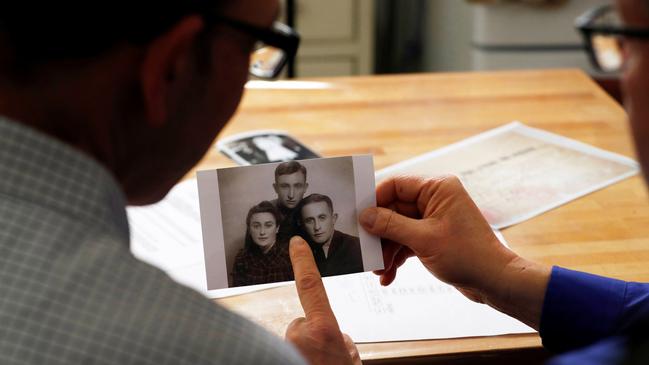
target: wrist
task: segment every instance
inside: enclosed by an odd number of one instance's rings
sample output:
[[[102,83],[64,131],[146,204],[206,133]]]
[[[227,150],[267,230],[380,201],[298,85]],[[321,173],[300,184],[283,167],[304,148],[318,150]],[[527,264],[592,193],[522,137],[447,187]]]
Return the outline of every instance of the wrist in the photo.
[[[484,303],[488,304],[496,309],[520,320],[533,328],[538,329],[545,293],[551,272],[551,267],[522,258],[512,252],[512,256],[502,268],[501,272],[492,280],[488,290],[483,295]]]
[[[519,266],[522,258],[506,247],[498,240],[491,247],[491,254],[485,258],[486,267],[480,270],[478,284],[475,289],[481,298],[481,302],[487,304],[500,301],[509,295],[509,282],[516,271],[514,268]]]

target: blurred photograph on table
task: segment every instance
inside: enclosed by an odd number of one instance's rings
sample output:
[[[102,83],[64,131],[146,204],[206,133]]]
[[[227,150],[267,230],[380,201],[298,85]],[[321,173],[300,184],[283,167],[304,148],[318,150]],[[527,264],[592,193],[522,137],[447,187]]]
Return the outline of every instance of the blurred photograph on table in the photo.
[[[233,135],[222,139],[217,142],[217,149],[221,152],[240,165],[254,165],[267,163],[316,158],[320,156],[295,138],[288,134],[282,131],[258,130]]]

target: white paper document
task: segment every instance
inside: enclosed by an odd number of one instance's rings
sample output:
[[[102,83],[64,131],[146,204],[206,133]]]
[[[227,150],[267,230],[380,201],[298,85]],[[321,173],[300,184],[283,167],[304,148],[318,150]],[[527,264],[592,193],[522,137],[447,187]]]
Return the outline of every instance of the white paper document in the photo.
[[[407,174],[431,177],[436,175],[452,173],[458,176],[491,225],[498,229],[519,223],[589,193],[634,175],[639,171],[638,163],[627,157],[605,151],[583,143],[514,122],[445,147],[383,169],[376,174],[377,182],[392,176]]]
[[[277,286],[280,284],[269,284],[246,287],[207,291],[206,281],[197,185],[196,180],[188,180],[177,185],[169,193],[165,199],[154,205],[143,207],[129,207],[127,211],[131,235],[131,250],[135,257],[161,269],[178,282],[194,289],[211,298],[216,298],[236,295]]]
[[[127,211],[131,236],[131,252],[138,258],[162,269],[179,282],[195,289],[203,291],[202,283],[195,278],[203,276],[204,271],[200,219],[198,208],[196,181],[191,180],[180,183],[171,190],[165,199],[154,205],[142,207],[129,207]]]
[[[532,328],[485,305],[472,302],[452,287],[434,278],[423,266],[417,258],[410,258],[398,271],[397,279],[389,287],[382,287],[377,276],[371,273],[356,274],[344,277],[326,278],[325,283],[330,302],[342,331],[348,334],[358,343],[452,338],[527,333],[535,332]]]
[[[378,276],[371,273],[354,274],[341,277],[323,278],[330,302],[342,331],[348,334],[358,343],[454,338],[527,333],[535,332],[532,328],[488,306],[470,301],[453,287],[438,280],[429,272],[417,258],[413,257],[398,269],[397,278],[393,283],[386,287],[380,285]],[[493,231],[504,245],[508,246],[500,231]]]

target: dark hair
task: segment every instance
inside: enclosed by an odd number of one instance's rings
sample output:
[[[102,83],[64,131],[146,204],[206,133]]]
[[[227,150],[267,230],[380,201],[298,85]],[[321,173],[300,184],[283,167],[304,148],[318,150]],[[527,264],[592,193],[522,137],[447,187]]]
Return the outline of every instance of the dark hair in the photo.
[[[6,60],[10,60],[6,66],[10,73],[22,72],[27,73],[36,67],[45,65],[54,61],[77,59],[90,59],[98,56],[121,43],[145,44],[162,34],[185,16],[194,13],[203,15],[207,11],[216,11],[227,0],[167,0],[163,1],[147,0],[125,1],[127,0],[97,1],[65,0],[36,2],[27,0],[2,2],[0,6],[0,48],[6,53],[0,56]]]
[[[326,203],[330,209],[330,211],[333,215],[333,207],[332,200],[328,196],[321,194],[314,193],[302,199],[298,207],[299,217],[299,221],[301,221],[302,210],[304,206],[313,203],[322,202],[326,202]]]
[[[281,163],[276,167],[275,172],[275,182],[277,182],[279,176],[292,174],[296,172],[302,172],[304,176],[306,181],[307,174],[307,170],[303,165],[296,161],[289,161]]]
[[[259,247],[253,240],[250,234],[250,221],[253,214],[262,213],[268,213],[272,214],[275,220],[277,226],[279,226],[281,220],[279,211],[271,202],[267,201],[263,201],[249,209],[246,219],[246,229],[245,242],[244,249],[252,253],[261,254],[261,251]]]

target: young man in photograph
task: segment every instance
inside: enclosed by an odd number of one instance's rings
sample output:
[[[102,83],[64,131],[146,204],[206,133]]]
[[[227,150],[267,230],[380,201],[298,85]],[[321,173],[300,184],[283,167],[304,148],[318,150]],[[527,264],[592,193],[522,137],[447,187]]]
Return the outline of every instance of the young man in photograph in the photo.
[[[334,211],[332,201],[328,196],[319,194],[311,194],[303,199],[299,206],[300,224],[306,240],[311,246],[321,276],[327,276],[363,272],[363,264],[359,238],[336,230],[335,225],[338,215]]]
[[[307,170],[303,165],[296,161],[287,161],[279,164],[275,170],[273,188],[277,194],[277,198],[271,201],[279,211],[281,215],[280,219],[280,229],[278,233],[278,238],[283,242],[288,242],[291,237],[297,233],[296,220],[296,215],[297,207],[301,201],[308,187],[307,178]]]

